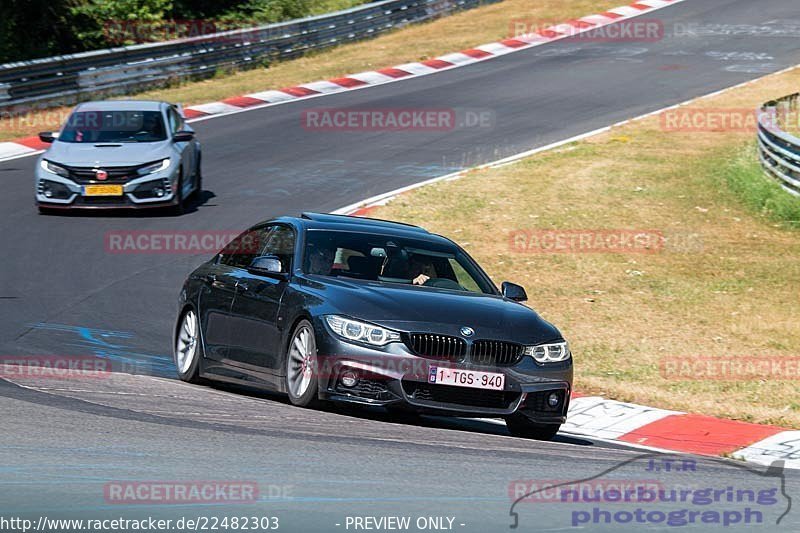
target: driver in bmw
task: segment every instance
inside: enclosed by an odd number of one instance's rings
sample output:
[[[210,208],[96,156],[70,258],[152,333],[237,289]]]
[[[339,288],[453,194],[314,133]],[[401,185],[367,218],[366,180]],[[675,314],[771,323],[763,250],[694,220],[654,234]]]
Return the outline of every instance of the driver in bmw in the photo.
[[[435,273],[433,265],[430,259],[415,253],[410,259],[409,269],[410,277],[414,285],[424,285],[431,277],[435,277]]]
[[[332,246],[322,246],[315,248],[310,254],[308,271],[310,274],[325,275],[329,275],[332,269],[335,256],[335,250]]]

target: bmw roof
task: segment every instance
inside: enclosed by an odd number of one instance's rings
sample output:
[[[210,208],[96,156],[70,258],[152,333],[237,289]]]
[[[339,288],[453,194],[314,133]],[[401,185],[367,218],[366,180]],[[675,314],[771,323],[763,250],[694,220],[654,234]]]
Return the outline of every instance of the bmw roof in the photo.
[[[282,216],[263,222],[280,222],[298,224],[306,229],[313,230],[325,230],[359,232],[373,232],[377,234],[404,236],[408,238],[422,238],[442,244],[454,245],[453,241],[445,237],[432,233],[421,227],[399,222],[345,215],[338,215],[310,212],[303,212],[299,217],[293,216]]]
[[[140,100],[113,100],[111,101],[98,101],[84,102],[75,107],[75,111],[85,111],[89,110],[98,111],[159,111],[163,105],[170,105],[160,101]]]
[[[429,232],[423,228],[414,225],[391,221],[346,215],[340,215],[310,212],[302,212],[301,218],[309,221],[318,222],[312,227],[324,227],[327,229],[336,229],[337,226],[345,225],[350,226],[357,226],[361,228],[380,229],[389,229],[397,231],[429,234]]]
[[[356,217],[347,215],[333,215],[326,213],[321,213],[305,212],[300,215],[300,219],[307,228],[320,229],[329,229],[334,230],[339,229],[349,231],[362,231],[366,230],[396,233],[409,233],[431,235],[426,229],[400,222],[393,222],[389,220],[382,220],[375,218]]]

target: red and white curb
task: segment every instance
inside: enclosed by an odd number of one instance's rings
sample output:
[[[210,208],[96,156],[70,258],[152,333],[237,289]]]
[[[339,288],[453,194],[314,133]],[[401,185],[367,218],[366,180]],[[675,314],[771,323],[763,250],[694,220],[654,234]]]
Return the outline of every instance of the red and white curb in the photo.
[[[323,81],[313,82],[276,90],[269,90],[228,98],[221,101],[189,106],[184,109],[184,115],[191,122],[299,100],[365,88],[427,75],[463,66],[570,37],[608,25],[639,16],[686,0],[641,0],[629,5],[615,8],[603,13],[587,16],[549,27],[540,31],[502,40],[419,62],[407,63],[372,71],[368,71]],[[46,149],[48,145],[39,141],[36,136],[7,142],[0,142],[0,161],[37,154]]]
[[[0,142],[0,161],[10,160],[40,153],[48,147],[49,145],[39,140],[39,137],[26,137],[14,141]]]
[[[567,423],[562,426],[562,432],[572,435],[584,436],[658,450],[714,456],[724,455],[754,463],[768,465],[776,461],[784,461],[786,468],[800,469],[800,431],[791,431],[775,426],[763,425],[667,410],[591,396],[572,397]]]

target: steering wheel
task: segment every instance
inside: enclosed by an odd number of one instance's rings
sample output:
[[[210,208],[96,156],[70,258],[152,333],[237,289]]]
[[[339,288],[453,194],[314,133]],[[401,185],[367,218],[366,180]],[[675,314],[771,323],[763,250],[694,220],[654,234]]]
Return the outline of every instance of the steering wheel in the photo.
[[[457,290],[463,290],[462,286],[456,282],[450,279],[446,278],[430,278],[421,285],[425,286],[444,289]]]

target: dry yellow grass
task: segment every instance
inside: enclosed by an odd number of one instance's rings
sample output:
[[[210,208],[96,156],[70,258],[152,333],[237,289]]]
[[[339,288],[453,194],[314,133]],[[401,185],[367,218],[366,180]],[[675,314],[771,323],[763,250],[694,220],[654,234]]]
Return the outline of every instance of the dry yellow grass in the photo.
[[[512,280],[527,287],[531,306],[560,327],[571,343],[575,354],[577,390],[623,400],[751,421],[800,427],[799,381],[730,381],[708,380],[682,381],[664,378],[659,366],[668,359],[689,360],[699,357],[754,357],[765,359],[800,356],[800,232],[746,207],[713,168],[740,154],[754,138],[754,132],[664,132],[657,116],[612,129],[607,133],[497,169],[471,172],[459,180],[435,184],[402,195],[370,216],[416,223],[456,239],[483,264],[495,280]],[[669,241],[662,251],[648,254],[579,253],[571,254],[518,253],[512,250],[509,237],[514,230],[642,229],[662,231]],[[795,91],[800,79],[798,69],[694,104],[694,108],[756,108],[762,101]]]
[[[273,65],[269,68],[245,71],[218,78],[189,83],[176,87],[155,90],[136,94],[136,98],[164,100],[188,105],[204,103],[242,94],[281,88],[414,61],[418,61],[509,37],[515,20],[534,25],[542,21],[562,21],[600,12],[626,3],[620,0],[507,0],[501,2],[395,31],[372,40],[342,46],[302,58]],[[55,108],[44,112],[32,113],[23,117],[0,117],[0,141],[36,134],[41,131],[58,129],[71,108]]]

